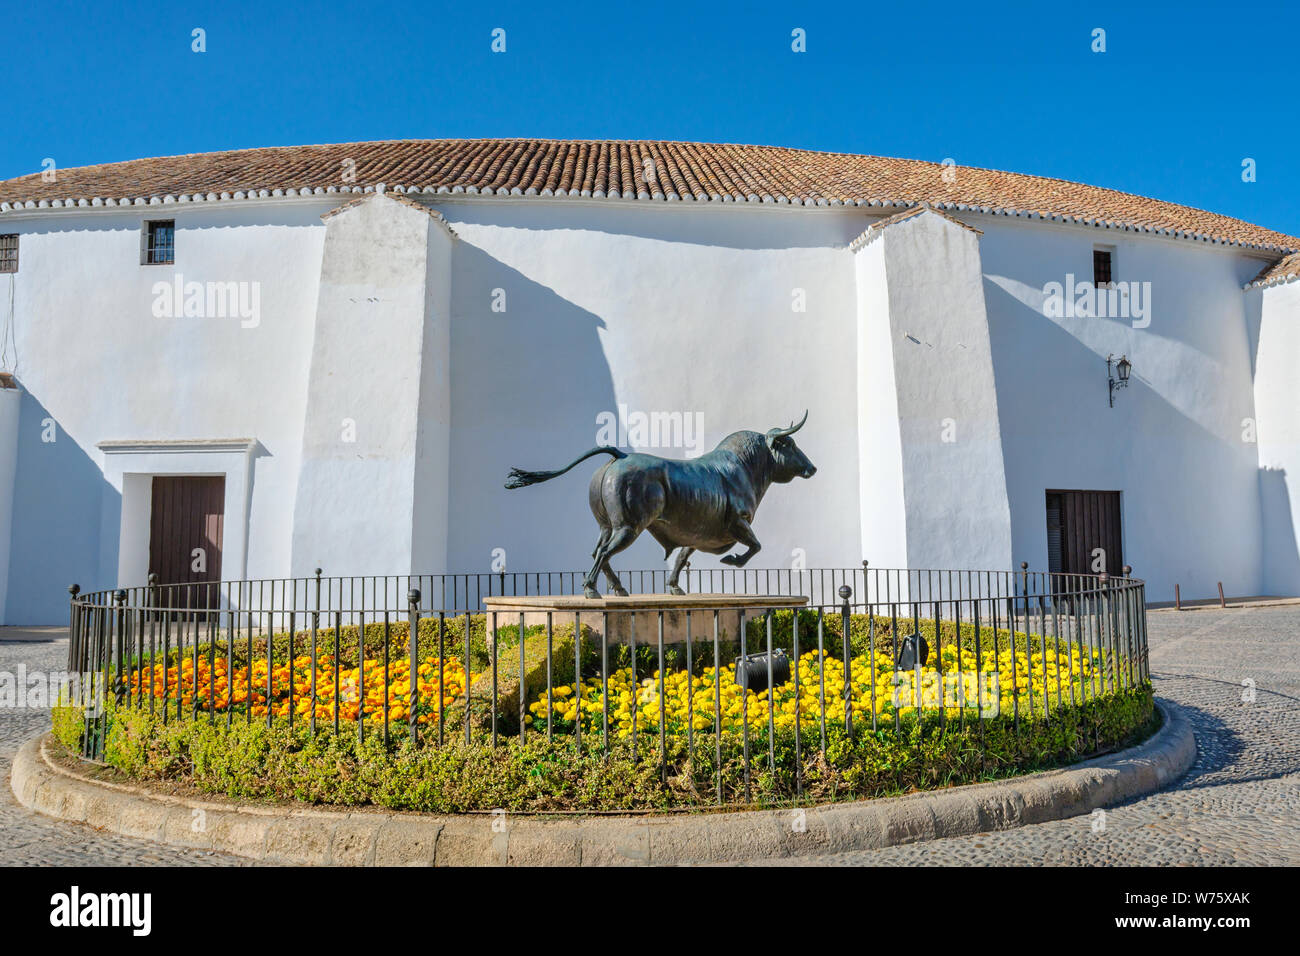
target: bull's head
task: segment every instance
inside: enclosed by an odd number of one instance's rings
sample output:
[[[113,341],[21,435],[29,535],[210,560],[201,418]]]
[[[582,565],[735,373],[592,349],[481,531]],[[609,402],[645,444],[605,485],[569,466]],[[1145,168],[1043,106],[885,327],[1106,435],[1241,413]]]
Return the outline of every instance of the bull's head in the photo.
[[[807,410],[802,420],[785,428],[773,428],[766,433],[766,443],[771,452],[775,464],[773,482],[786,483],[797,477],[810,478],[815,474],[816,468],[802,451],[798,447],[791,436],[803,426],[808,416]]]

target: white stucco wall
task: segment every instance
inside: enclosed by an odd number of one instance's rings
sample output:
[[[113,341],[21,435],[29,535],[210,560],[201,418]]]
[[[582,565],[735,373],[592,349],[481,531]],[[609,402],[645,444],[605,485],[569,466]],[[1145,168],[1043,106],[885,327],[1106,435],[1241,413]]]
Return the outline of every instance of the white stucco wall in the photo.
[[[311,338],[324,228],[318,216],[338,202],[323,200],[193,207],[186,204],[6,217],[5,230],[20,233],[21,259],[15,285],[16,372],[22,391],[14,494],[21,503],[12,531],[6,619],[8,623],[47,623],[66,619],[66,586],[75,581],[88,588],[144,582],[118,577],[121,488],[105,478],[100,440],[256,437],[248,531],[248,575],[261,577],[286,574]],[[261,323],[251,328],[232,318],[160,318],[153,316],[154,284],[182,274],[185,280],[259,283]],[[177,226],[175,265],[140,266],[140,223],[153,218],[175,218]],[[44,441],[47,420],[54,422],[54,441]]]
[[[424,319],[420,351],[421,356],[420,387],[414,484],[417,491],[414,502],[411,565],[416,574],[449,567],[448,540],[452,477],[451,444],[452,413],[451,398],[452,358],[451,343],[452,258],[456,239],[444,224],[430,220],[426,225],[427,256],[426,261]]]
[[[1046,567],[1045,489],[1122,490],[1126,561],[1152,583],[1152,600],[1216,593],[1300,592],[1291,476],[1300,465],[1294,369],[1300,283],[1242,294],[1263,260],[1232,250],[1167,239],[963,213],[982,237],[928,214],[897,223],[854,253],[847,246],[874,217],[862,210],[432,196],[457,238],[424,212],[382,198],[321,221],[345,197],[16,214],[3,227],[22,234],[14,313],[20,392],[11,404],[12,526],[4,533],[4,464],[0,460],[0,535],[8,544],[6,623],[49,623],[66,617],[66,585],[141,584],[148,479],[163,463],[105,456],[99,442],[254,438],[243,494],[247,511],[244,572],[250,576],[490,570],[499,548],[507,570],[583,569],[598,533],[585,496],[595,460],[550,483],[510,492],[501,487],[509,467],[556,468],[596,444],[600,413],[670,413],[702,426],[696,442],[645,448],[675,458],[708,450],[730,431],[780,426],[810,410],[798,442],[819,469],[814,479],[772,487],[754,523],[763,546],[754,567],[853,566]],[[1042,288],[1069,272],[1090,279],[1094,244],[1114,246],[1117,280],[1153,283],[1152,325],[1142,330],[1111,319],[1046,319]],[[180,274],[188,281],[259,282],[261,320],[154,317],[152,284]],[[140,223],[149,217],[177,219],[176,265],[139,266]],[[1106,408],[1105,355],[1132,358],[1134,383]],[[618,569],[662,566],[662,552],[648,535],[614,561]],[[234,474],[242,465],[202,455],[183,463],[188,472]],[[1260,444],[1243,440],[1242,419],[1259,418]],[[356,443],[342,442],[345,417],[356,422]],[[694,568],[720,567],[716,557],[696,554]],[[946,418],[954,420],[956,442],[942,441]]]
[[[1248,310],[1257,324],[1254,399],[1258,431],[1259,473],[1263,543],[1263,591],[1270,594],[1300,594],[1300,554],[1296,545],[1300,538],[1300,387],[1300,284],[1298,280],[1284,284],[1251,291],[1248,295]]]
[[[879,568],[899,568],[907,566],[908,533],[904,489],[902,439],[894,365],[893,330],[883,241],[873,241],[854,253],[857,306],[857,411],[858,489],[864,559]],[[887,595],[869,594],[868,599],[895,597],[891,590]],[[873,586],[875,578],[866,579]]]
[[[118,506],[105,515],[105,520],[117,519],[117,581],[122,587],[137,586],[148,579],[149,551],[152,513],[152,479],[159,476],[221,476],[224,480],[223,542],[219,570],[214,560],[208,567],[213,579],[242,580],[247,577],[248,533],[253,455],[258,448],[254,439],[145,442],[104,442],[99,447],[104,456],[104,479],[120,496]]]
[[[887,227],[873,244],[883,246],[888,295],[893,372],[900,430],[907,533],[907,567],[917,569],[1006,568],[1012,560],[1008,497],[988,325],[981,282],[980,235],[937,214],[924,213]]]
[[[423,335],[429,298],[430,256],[447,250],[430,246],[430,213],[378,194],[327,219],[311,358],[302,451],[293,524],[292,574],[307,577],[319,566],[328,574],[406,574],[418,569],[412,567],[415,520],[417,439],[420,427]]]
[[[1121,490],[1125,561],[1149,584],[1151,601],[1172,600],[1175,582],[1186,599],[1215,596],[1219,580],[1229,594],[1255,594],[1263,590],[1257,446],[1243,440],[1242,419],[1253,417],[1252,360],[1242,285],[1260,270],[1261,260],[1231,249],[1171,239],[977,216],[970,221],[985,231],[981,247],[1011,513],[1014,559],[1041,570],[1047,566],[1044,493],[1048,489]],[[1114,246],[1114,280],[1151,282],[1150,326],[1136,329],[1129,320],[1105,318],[1046,318],[1043,287],[1070,274],[1091,282],[1094,245]],[[1105,358],[1126,354],[1133,363],[1131,383],[1108,408]]]
[[[10,549],[13,522],[14,490],[16,474],[20,405],[20,395],[16,389],[0,389],[0,624],[6,623],[6,611]]]
[[[867,221],[857,211],[623,206],[609,202],[437,202],[459,236],[453,251],[452,330],[452,508],[449,551],[454,570],[487,568],[495,548],[504,549],[508,569],[586,568],[599,532],[587,504],[586,484],[598,463],[586,463],[550,483],[509,492],[502,487],[509,468],[554,469],[597,444],[596,415],[626,406],[632,411],[698,413],[703,421],[702,452],[735,430],[766,430],[810,413],[796,440],[820,470],[814,478],[771,488],[753,523],[764,550],[753,560],[756,567],[788,567],[800,557],[811,567],[860,563],[854,275],[847,243]],[[661,567],[663,550],[647,534],[613,562],[620,568]],[[721,567],[716,557],[696,554],[693,568]],[[649,449],[673,457],[689,457],[688,448]],[[505,296],[506,312],[491,311],[497,289]],[[794,311],[798,289],[806,295],[806,312]]]

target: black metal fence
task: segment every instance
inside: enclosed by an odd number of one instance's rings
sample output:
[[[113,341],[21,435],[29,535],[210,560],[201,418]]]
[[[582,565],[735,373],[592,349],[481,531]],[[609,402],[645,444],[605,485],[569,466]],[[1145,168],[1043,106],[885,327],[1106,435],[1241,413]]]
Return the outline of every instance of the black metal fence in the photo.
[[[487,599],[505,596],[566,596],[583,594],[584,571],[486,572],[411,575],[325,576],[319,568],[313,576],[172,584],[156,583],[124,589],[128,606],[144,605],[190,615],[205,610],[233,610],[264,615],[315,612],[365,613],[404,606],[409,591],[420,591],[425,608],[459,608],[481,612]],[[857,568],[684,569],[679,582],[687,593],[802,595],[815,607],[837,603],[841,586],[848,586],[859,601],[874,603],[953,601],[1029,594],[1063,597],[1086,588],[1093,576],[1028,571],[992,571],[872,568],[865,562]],[[668,571],[661,569],[620,571],[620,578],[633,594],[666,592]],[[82,594],[82,601],[111,601],[114,590]]]
[[[81,752],[90,759],[102,758],[106,725],[113,708],[137,707],[169,720],[285,722],[318,733],[403,737],[428,745],[569,737],[579,750],[629,742],[634,755],[655,753],[666,775],[668,741],[712,749],[720,769],[724,742],[743,755],[746,799],[755,759],[775,770],[778,740],[791,740],[797,776],[805,754],[827,748],[828,737],[864,730],[899,733],[916,722],[976,724],[1008,719],[1018,735],[1024,722],[1052,721],[1057,711],[1148,684],[1144,582],[1127,576],[1000,572],[889,570],[861,569],[693,571],[690,591],[754,596],[754,605],[705,601],[686,614],[663,610],[545,611],[526,620],[524,612],[481,611],[483,597],[494,595],[570,595],[581,588],[582,572],[282,579],[71,592],[69,669],[78,676],[75,702],[85,713]],[[804,593],[811,599],[799,613],[764,608],[761,595]],[[661,590],[663,571],[624,574],[633,590]],[[721,769],[717,770],[717,800],[723,801]]]

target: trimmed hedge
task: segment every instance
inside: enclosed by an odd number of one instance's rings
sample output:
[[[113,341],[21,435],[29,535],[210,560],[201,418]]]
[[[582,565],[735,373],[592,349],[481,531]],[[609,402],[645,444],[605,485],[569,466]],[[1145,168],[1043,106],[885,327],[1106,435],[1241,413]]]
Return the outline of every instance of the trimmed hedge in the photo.
[[[450,741],[442,747],[396,735],[387,748],[378,733],[360,743],[354,734],[319,729],[313,740],[303,725],[234,722],[228,729],[224,720],[161,718],[133,706],[109,711],[105,761],[125,774],[146,780],[191,783],[201,791],[258,800],[295,799],[319,804],[366,805],[427,812],[580,810],[603,811],[705,807],[716,804],[719,768],[712,734],[697,734],[693,753],[682,738],[668,739],[662,773],[656,734],[643,735],[635,755],[630,740],[612,741],[608,755],[599,750],[599,740],[586,739],[580,752],[570,737],[505,739],[499,747]],[[1048,721],[1021,717],[1018,733],[1009,714],[982,721],[949,719],[942,728],[935,713],[904,720],[901,731],[858,729],[851,738],[841,726],[829,726],[825,756],[817,748],[818,734],[803,732],[802,760],[796,760],[793,732],[776,733],[774,770],[769,768],[766,730],[751,733],[751,804],[771,806],[794,801],[796,765],[802,770],[802,803],[869,798],[997,778],[1064,765],[1097,752],[1128,746],[1153,731],[1158,720],[1149,686],[1058,709]],[[723,735],[720,773],[723,798],[726,803],[746,802],[741,738]],[[74,751],[82,723],[77,712],[63,707],[55,715],[55,736]]]

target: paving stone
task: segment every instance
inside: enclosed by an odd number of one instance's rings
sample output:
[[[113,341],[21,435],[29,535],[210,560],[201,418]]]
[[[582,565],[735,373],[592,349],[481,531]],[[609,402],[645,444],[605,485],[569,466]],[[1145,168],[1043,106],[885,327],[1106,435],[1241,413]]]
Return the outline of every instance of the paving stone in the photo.
[[[1012,830],[834,855],[781,860],[782,864],[827,865],[991,865],[1012,864],[1085,865],[1300,865],[1300,607],[1284,606],[1221,611],[1157,612],[1149,616],[1152,678],[1157,694],[1182,706],[1196,732],[1199,756],[1186,776],[1154,794],[1107,808],[1104,829],[1094,832],[1091,814]],[[1254,682],[1254,702],[1245,701],[1247,680]]]
[[[104,866],[176,866],[253,865],[251,861],[230,855],[169,847],[143,840],[127,838],[86,826],[54,820],[29,811],[18,803],[12,792],[8,773],[18,748],[31,737],[50,728],[49,710],[0,708],[0,768],[4,773],[0,786],[0,861],[7,865]],[[13,672],[24,663],[28,673],[66,670],[68,647],[67,638],[49,641],[0,642],[0,670]]]

